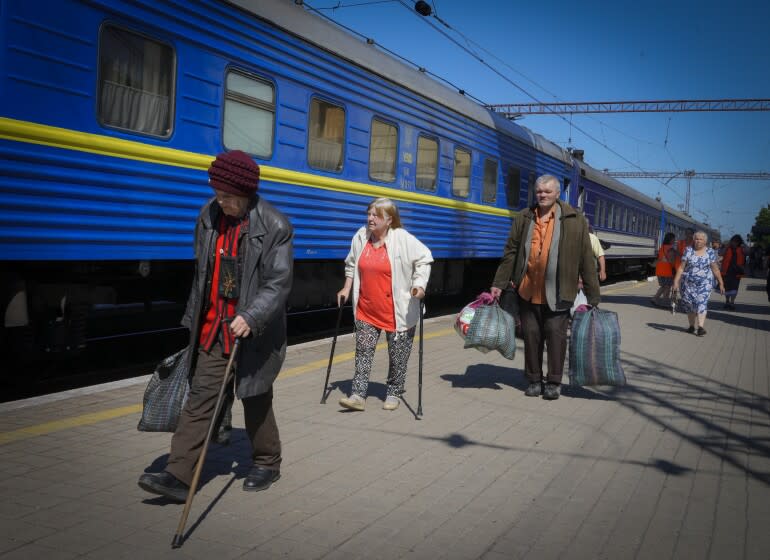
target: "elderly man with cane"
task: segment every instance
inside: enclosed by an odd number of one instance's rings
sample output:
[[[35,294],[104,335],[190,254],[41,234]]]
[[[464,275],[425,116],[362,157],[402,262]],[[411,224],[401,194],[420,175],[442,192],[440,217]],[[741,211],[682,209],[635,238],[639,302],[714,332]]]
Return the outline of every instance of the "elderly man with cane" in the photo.
[[[209,181],[216,195],[203,207],[196,223],[194,245],[196,267],[186,311],[182,324],[191,330],[188,357],[193,374],[190,391],[171,442],[171,449],[165,470],[158,474],[143,474],[137,482],[142,489],[177,502],[185,502],[193,479],[193,475],[211,425],[229,358],[234,351],[236,337],[240,339],[240,350],[234,358],[235,394],[243,403],[246,429],[252,445],[251,468],[242,486],[245,491],[265,490],[280,477],[281,445],[272,405],[273,396],[272,385],[283,363],[286,349],[286,319],[285,306],[291,286],[293,258],[292,246],[293,230],[287,218],[257,194],[260,168],[248,155],[239,150],[218,154],[209,169]]]

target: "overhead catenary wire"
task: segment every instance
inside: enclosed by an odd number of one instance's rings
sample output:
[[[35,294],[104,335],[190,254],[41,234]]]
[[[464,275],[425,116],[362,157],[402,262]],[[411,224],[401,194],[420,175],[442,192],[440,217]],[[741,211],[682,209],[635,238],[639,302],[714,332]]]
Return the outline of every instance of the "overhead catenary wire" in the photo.
[[[307,9],[314,12],[321,17],[371,44],[376,44],[378,48],[410,66],[414,67],[460,92],[466,96],[485,106],[488,104],[446,79],[420,66],[416,63],[406,58],[376,42],[371,38],[342,23],[328,16],[303,0],[302,5]],[[492,72],[536,102],[542,102],[534,95],[488,63],[480,56],[446,32],[419,14],[403,0],[395,0],[401,5],[462,50],[477,60]],[[573,125],[575,129],[594,142],[638,170],[644,172],[643,168],[633,161],[618,152],[579,126]],[[686,198],[663,181],[658,181],[673,194],[683,202]],[[444,26],[465,38],[462,34],[451,26],[444,19],[436,19]],[[568,122],[563,115],[553,112],[553,114],[562,120]],[[432,18],[438,18],[434,13]]]

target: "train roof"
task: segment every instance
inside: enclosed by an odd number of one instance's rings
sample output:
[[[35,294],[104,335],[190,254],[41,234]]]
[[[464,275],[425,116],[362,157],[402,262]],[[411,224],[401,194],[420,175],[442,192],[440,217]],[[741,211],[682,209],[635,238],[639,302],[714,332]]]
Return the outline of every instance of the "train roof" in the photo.
[[[371,45],[325,19],[309,12],[302,6],[291,0],[227,0],[232,4],[318,47],[368,70],[390,81],[415,92],[481,124],[494,129],[500,130],[533,147],[564,162],[571,161],[568,152],[540,135],[512,122],[436,81],[418,70],[379,50],[375,43]]]

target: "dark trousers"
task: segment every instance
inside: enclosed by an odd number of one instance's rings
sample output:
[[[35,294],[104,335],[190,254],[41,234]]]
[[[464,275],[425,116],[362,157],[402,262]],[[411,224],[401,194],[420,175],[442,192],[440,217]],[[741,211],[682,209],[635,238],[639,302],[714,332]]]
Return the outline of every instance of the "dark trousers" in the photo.
[[[561,383],[567,347],[567,330],[569,323],[569,310],[552,312],[547,304],[533,304],[520,298],[519,305],[525,356],[525,374],[530,383],[537,383],[542,381],[543,373],[543,350],[547,347],[548,359],[548,374],[545,381],[552,383]]]
[[[166,470],[187,485],[191,483],[195,466],[205,440],[225,371],[227,361],[219,344],[215,344],[210,353],[199,350],[190,392],[180,417],[178,425],[171,442],[171,448]],[[256,396],[242,399],[246,429],[252,445],[252,465],[280,471],[281,455],[281,446],[278,429],[272,407],[272,388],[269,392]]]

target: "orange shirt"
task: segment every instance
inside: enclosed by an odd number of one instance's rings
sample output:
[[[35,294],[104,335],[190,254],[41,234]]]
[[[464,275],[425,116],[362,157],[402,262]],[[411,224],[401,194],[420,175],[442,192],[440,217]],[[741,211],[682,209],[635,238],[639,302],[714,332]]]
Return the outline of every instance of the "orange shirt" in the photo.
[[[674,267],[674,271],[678,270],[680,266],[681,262],[681,258],[684,254],[684,253],[687,248],[692,246],[692,242],[688,244],[687,239],[677,240],[677,250],[678,252],[675,258]]]
[[[555,213],[553,207],[544,217],[539,217],[540,209],[535,210],[535,223],[533,228],[529,255],[525,274],[518,291],[522,298],[534,304],[546,304],[545,277],[549,253],[554,231]]]
[[[375,248],[367,241],[358,263],[360,282],[359,293],[356,314],[356,319],[363,321],[388,332],[395,332],[396,328],[392,292],[392,273],[386,245]]]
[[[673,245],[669,244],[661,246],[658,255],[658,260],[656,264],[656,276],[663,277],[669,277],[673,276],[672,264],[669,260],[669,256],[668,254]]]

